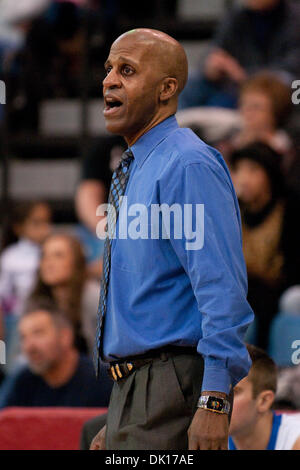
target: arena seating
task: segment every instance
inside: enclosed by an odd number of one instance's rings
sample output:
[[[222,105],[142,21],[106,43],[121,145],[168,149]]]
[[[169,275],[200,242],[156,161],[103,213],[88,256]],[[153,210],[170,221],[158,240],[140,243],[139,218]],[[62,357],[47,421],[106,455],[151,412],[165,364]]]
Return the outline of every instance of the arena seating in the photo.
[[[0,450],[78,450],[81,430],[84,423],[88,420],[107,411],[106,408],[8,408],[0,412]]]

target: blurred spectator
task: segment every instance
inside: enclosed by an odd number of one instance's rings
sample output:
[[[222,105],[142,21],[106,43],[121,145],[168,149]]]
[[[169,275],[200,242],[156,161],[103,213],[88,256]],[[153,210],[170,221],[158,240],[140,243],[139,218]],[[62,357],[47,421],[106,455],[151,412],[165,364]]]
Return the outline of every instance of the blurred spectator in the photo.
[[[248,274],[248,299],[256,315],[257,333],[256,345],[267,349],[270,322],[278,310],[278,301],[281,294],[284,290],[300,281],[300,270],[299,226],[296,216],[299,212],[299,201],[293,195],[286,192],[280,167],[280,155],[264,143],[254,143],[234,152],[231,156],[232,178],[241,208],[243,239],[243,248]]]
[[[101,273],[101,269],[102,265],[100,259],[103,253],[104,241],[96,236],[97,225],[102,221],[104,229],[105,223],[105,216],[96,215],[98,206],[102,204],[107,203],[112,173],[120,161],[122,153],[127,147],[123,138],[119,137],[108,137],[97,140],[94,144],[90,152],[83,162],[81,180],[77,189],[75,201],[78,218],[79,218],[83,225],[77,229],[76,233],[85,248],[85,251],[88,255],[88,267],[89,273],[93,276],[99,277]]]
[[[100,139],[96,141],[87,157],[83,161],[80,184],[77,189],[76,198],[76,207],[78,216],[84,225],[95,235],[97,225],[100,219],[96,215],[96,210],[99,205],[107,202],[110,185],[111,181],[112,173],[117,166],[121,158],[122,154],[126,149],[127,145],[122,137],[109,137]]]
[[[40,257],[40,247],[49,233],[50,229],[51,215],[49,205],[43,202],[36,201],[32,202],[17,203],[13,209],[9,219],[7,228],[3,235],[3,249],[0,259],[0,295],[1,309],[5,315],[11,314],[18,315],[21,313],[24,302],[30,291],[35,280]]]
[[[271,410],[274,403],[276,390],[277,374],[276,366],[272,359],[263,351],[253,346],[248,345],[248,351],[252,361],[252,365],[248,375],[235,386],[234,391],[234,396],[233,409],[230,426],[229,450],[300,450],[300,417],[287,414],[276,414]]]
[[[26,16],[26,20],[15,18],[14,23],[25,31],[25,42],[23,47],[15,56],[5,77],[8,87],[7,108],[8,112],[9,126],[13,131],[36,130],[38,126],[39,105],[43,100],[55,98],[79,98],[82,94],[83,79],[89,96],[99,96],[99,84],[103,75],[104,39],[101,35],[102,28],[101,17],[97,11],[85,10],[79,5],[68,1],[50,2],[50,6],[44,14],[38,17],[34,14]],[[85,79],[83,72],[85,63],[89,63]]]
[[[282,129],[286,123],[291,107],[291,89],[275,76],[269,73],[263,72],[252,77],[243,84],[240,95],[240,109],[243,122],[243,128],[240,133],[236,136],[233,143],[237,147],[241,147],[255,141],[262,141],[269,145],[278,152],[287,155],[291,150],[292,144],[288,136]]]
[[[16,203],[9,215],[3,235],[3,250],[0,257],[0,315],[3,320],[3,335],[6,343],[7,353],[7,361],[10,362],[10,353],[13,346],[16,329],[16,325],[17,319],[23,311],[25,303],[35,282],[40,259],[41,245],[50,231],[51,213],[49,206],[43,202],[36,201],[32,202]]]
[[[12,3],[11,0],[1,0],[0,4],[1,22],[5,24],[17,24],[24,23],[38,16],[44,12],[51,2],[51,0],[20,0],[16,3]]]
[[[284,175],[287,187],[300,194],[300,187],[293,183],[294,179],[300,180],[300,158],[297,154],[296,149],[292,140],[284,128],[287,126],[288,118],[292,108],[291,101],[291,89],[275,76],[266,72],[262,72],[255,75],[251,78],[245,81],[241,88],[239,99],[239,108],[241,119],[241,128],[232,132],[230,135],[214,143],[229,165],[230,164],[229,157],[232,151],[254,142],[264,142],[274,149],[277,153],[281,155],[280,161],[281,169]]]
[[[277,408],[284,409],[295,409],[300,410],[300,365],[294,367],[290,367],[283,369],[279,372],[277,392],[275,401]],[[281,315],[298,316],[300,322],[300,285],[296,285],[287,289],[282,295],[279,301],[279,311]],[[297,353],[297,349],[294,349],[294,353]]]
[[[279,153],[283,155],[282,162],[283,171],[287,172],[291,165],[294,154],[292,142],[288,135],[283,129],[286,124],[289,113],[291,109],[291,89],[275,76],[266,72],[262,72],[245,81],[241,88],[239,99],[239,109],[242,121],[242,128],[233,135],[230,139],[218,146],[225,158],[227,157],[230,152],[253,142],[260,141],[266,143]]]
[[[10,0],[0,0],[0,66],[1,78],[4,78],[8,86],[8,98],[7,103],[11,103],[10,101],[12,97],[16,100],[12,108],[22,106],[22,97],[18,96],[12,96],[11,91],[15,86],[16,80],[20,73],[20,65],[16,59],[23,49],[25,45],[26,37],[32,23],[37,17],[43,13],[51,2],[51,0],[19,0],[17,3]]]
[[[209,53],[204,65],[203,78],[191,77],[185,89],[181,95],[180,109],[192,106],[211,106],[236,107],[239,86],[250,75],[262,69],[267,69],[276,73],[289,85],[293,79],[299,78],[300,68],[300,31],[299,27],[300,15],[300,9],[298,5],[286,0],[244,0],[244,4],[235,7],[221,24],[215,38],[213,51]]]
[[[28,361],[28,365],[17,372],[15,376],[9,379],[9,384],[5,386],[0,402],[0,407],[17,406],[51,406],[104,407],[108,405],[112,384],[106,371],[102,369],[101,380],[96,380],[92,362],[89,358],[79,354],[74,345],[74,336],[72,324],[64,314],[46,304],[44,308],[42,304],[25,313],[20,319],[19,328],[21,348]]]
[[[96,327],[96,320],[99,295],[99,284],[91,280],[87,280],[86,274],[86,266],[84,254],[80,243],[76,238],[68,234],[52,234],[45,241],[42,248],[42,255],[37,282],[30,297],[30,301],[42,297],[47,298],[55,302],[59,308],[65,312],[74,327],[76,338],[76,345],[81,352],[92,352]]]

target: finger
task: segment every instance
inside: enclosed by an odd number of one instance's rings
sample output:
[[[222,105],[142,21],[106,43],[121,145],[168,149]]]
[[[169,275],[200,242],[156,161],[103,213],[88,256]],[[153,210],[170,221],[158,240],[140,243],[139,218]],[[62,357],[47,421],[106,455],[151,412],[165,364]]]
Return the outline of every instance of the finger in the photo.
[[[223,441],[221,445],[220,450],[228,450],[228,441],[226,440],[224,441]]]
[[[190,438],[189,436],[189,440],[188,445],[189,443],[189,449],[187,450],[198,450],[198,448],[199,450],[198,443],[197,439],[196,439],[191,436]]]
[[[99,446],[99,450],[106,450],[105,441],[106,440],[102,440],[101,443],[100,448]]]
[[[93,440],[90,446],[90,450],[99,450],[99,445],[97,441],[98,440],[93,439]]]
[[[94,451],[95,450],[99,450],[99,445],[96,444],[92,444],[90,448],[90,450]]]

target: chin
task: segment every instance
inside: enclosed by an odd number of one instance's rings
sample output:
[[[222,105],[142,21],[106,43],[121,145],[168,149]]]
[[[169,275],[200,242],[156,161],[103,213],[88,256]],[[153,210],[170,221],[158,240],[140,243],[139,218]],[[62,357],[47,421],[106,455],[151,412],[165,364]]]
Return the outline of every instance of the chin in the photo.
[[[116,122],[108,121],[106,121],[105,125],[106,129],[108,132],[116,135],[123,136],[125,135],[124,126]]]

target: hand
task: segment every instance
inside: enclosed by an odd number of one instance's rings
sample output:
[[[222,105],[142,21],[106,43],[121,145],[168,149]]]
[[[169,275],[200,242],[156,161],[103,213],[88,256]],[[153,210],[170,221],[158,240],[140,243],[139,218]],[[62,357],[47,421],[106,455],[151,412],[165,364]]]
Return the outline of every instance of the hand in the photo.
[[[213,81],[219,80],[223,76],[227,76],[237,83],[241,82],[247,78],[246,72],[234,58],[229,54],[225,51],[221,49],[216,49],[209,55],[206,61],[205,66],[205,74],[207,78]]]
[[[228,415],[217,413],[204,409],[198,408],[193,419],[188,431],[189,450],[228,450],[228,444],[229,424]]]
[[[91,444],[90,446],[90,450],[106,450],[105,444],[106,426],[106,424],[98,433],[93,439]]]

